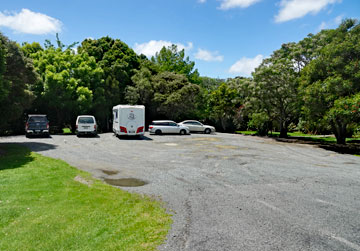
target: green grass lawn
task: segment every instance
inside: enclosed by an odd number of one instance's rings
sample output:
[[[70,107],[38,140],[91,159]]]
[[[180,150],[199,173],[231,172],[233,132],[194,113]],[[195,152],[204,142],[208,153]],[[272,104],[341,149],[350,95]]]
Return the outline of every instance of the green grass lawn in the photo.
[[[64,134],[71,134],[72,133],[70,128],[64,128],[62,129],[63,133]]]
[[[311,141],[322,142],[331,142],[336,143],[336,138],[331,136],[324,136],[318,135],[306,134],[299,132],[292,132],[288,133],[289,138],[294,137],[302,137],[302,139]],[[236,133],[246,135],[255,135],[258,133],[255,131],[236,131]],[[360,138],[358,137],[355,137],[351,138],[347,138],[346,140],[347,142],[356,141],[360,140]],[[269,133],[270,138],[271,137],[276,137],[280,135],[280,133],[278,132],[273,132]]]
[[[89,174],[78,170],[61,161],[30,152],[27,148],[16,145],[0,144],[0,250],[155,250],[165,239],[171,224],[171,219],[159,202],[147,197],[126,192],[91,178]],[[89,182],[88,186],[73,179],[78,175]]]

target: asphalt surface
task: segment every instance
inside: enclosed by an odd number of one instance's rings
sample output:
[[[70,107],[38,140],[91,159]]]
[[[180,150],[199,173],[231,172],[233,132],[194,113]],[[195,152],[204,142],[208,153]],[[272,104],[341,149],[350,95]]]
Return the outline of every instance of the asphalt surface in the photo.
[[[174,222],[168,236],[167,242],[158,248],[162,250],[328,250],[360,250],[360,157],[336,153],[319,148],[315,146],[277,142],[272,139],[219,133],[208,135],[196,134],[184,136],[173,135],[151,136],[147,134],[142,140],[134,139],[119,139],[108,133],[95,138],[78,138],[74,136],[53,136],[49,138],[41,138],[27,139],[23,136],[0,138],[0,144],[6,142],[17,142],[25,144],[35,151],[47,156],[62,159],[80,169],[90,172],[95,177],[100,179],[135,178],[148,182],[145,186],[121,188],[132,192],[136,192],[158,197],[173,216]]]

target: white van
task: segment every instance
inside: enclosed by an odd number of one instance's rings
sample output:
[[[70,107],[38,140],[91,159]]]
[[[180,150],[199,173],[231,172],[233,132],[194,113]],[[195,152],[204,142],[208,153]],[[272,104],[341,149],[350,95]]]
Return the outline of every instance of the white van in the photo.
[[[145,106],[141,105],[118,105],[113,107],[113,131],[116,135],[120,136],[125,135],[133,136],[138,135],[144,135],[145,129]]]
[[[95,136],[97,135],[97,125],[95,117],[91,115],[81,115],[77,117],[76,122],[76,132],[77,136],[82,135],[90,135],[88,134]]]

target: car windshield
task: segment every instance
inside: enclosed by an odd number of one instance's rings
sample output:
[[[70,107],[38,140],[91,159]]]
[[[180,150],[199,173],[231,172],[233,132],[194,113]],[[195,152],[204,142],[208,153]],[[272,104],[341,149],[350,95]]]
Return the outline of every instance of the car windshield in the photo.
[[[94,123],[94,119],[91,117],[80,117],[78,121],[78,123],[83,124],[90,124]]]
[[[47,118],[44,116],[31,116],[28,121],[29,122],[47,122]]]

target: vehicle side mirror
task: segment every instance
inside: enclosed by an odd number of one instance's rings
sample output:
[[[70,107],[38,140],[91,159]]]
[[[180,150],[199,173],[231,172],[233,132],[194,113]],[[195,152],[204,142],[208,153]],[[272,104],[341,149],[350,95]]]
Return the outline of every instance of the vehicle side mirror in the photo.
[[[177,123],[177,127],[180,127],[179,123],[178,125]]]

